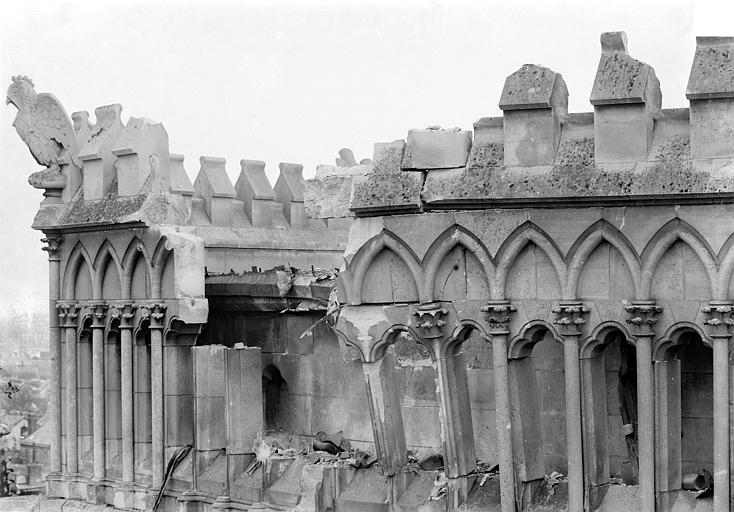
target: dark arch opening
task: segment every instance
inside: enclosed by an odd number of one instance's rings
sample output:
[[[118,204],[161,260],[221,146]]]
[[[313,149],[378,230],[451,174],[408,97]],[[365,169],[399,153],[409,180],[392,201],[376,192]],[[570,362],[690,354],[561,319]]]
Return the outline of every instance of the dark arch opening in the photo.
[[[287,426],[287,415],[288,389],[287,383],[276,366],[269,365],[264,368],[262,376],[262,389],[263,415],[265,423],[265,431],[273,431],[286,430]]]
[[[682,474],[701,473],[703,469],[713,472],[713,353],[711,348],[705,344],[697,333],[691,331],[682,335],[679,341],[680,345],[675,350],[675,357],[680,360],[681,418],[681,452]]]

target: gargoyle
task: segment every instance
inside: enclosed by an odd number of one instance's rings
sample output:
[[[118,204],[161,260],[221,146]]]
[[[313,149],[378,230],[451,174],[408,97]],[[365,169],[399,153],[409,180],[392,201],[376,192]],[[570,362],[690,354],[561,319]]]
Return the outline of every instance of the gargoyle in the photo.
[[[34,83],[26,76],[14,76],[7,92],[6,104],[13,104],[18,110],[13,125],[37,162],[48,169],[30,174],[29,183],[36,188],[54,190],[60,195],[60,189],[64,188],[66,181],[60,170],[59,160],[65,158],[76,166],[81,168],[78,158],[78,144],[71,120],[61,104],[53,95],[46,93],[37,94],[34,89]]]

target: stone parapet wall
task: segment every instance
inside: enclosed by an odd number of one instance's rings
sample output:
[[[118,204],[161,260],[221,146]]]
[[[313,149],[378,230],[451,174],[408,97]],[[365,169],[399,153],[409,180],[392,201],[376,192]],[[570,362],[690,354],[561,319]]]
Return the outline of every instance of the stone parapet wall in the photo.
[[[651,66],[629,55],[625,33],[614,32],[601,35],[602,52],[590,99],[595,111],[588,113],[568,113],[568,91],[560,73],[538,65],[526,64],[507,78],[499,103],[504,116],[478,119],[471,131],[433,127],[423,130],[410,130],[406,140],[375,144],[373,160],[365,165],[350,165],[342,159],[337,166],[320,166],[317,177],[305,183],[306,214],[321,218],[367,216],[450,208],[558,204],[621,204],[631,201],[669,201],[672,195],[680,202],[731,201],[734,195],[734,38],[698,38],[687,90],[690,108],[662,109],[660,85]]]
[[[265,174],[265,162],[243,159],[239,176],[234,185],[229,177],[224,157],[200,156],[198,173],[192,182],[185,168],[183,155],[169,152],[168,136],[163,125],[144,118],[132,117],[125,123],[122,118],[122,107],[116,104],[96,108],[96,124],[90,124],[88,112],[76,112],[71,115],[78,149],[72,148],[57,159],[61,174],[35,177],[34,186],[46,189],[46,195],[33,225],[38,229],[60,229],[137,222],[156,224],[226,228],[248,228],[314,232],[345,231],[349,224],[310,219],[305,216],[302,165],[281,162],[279,177],[273,186]]]

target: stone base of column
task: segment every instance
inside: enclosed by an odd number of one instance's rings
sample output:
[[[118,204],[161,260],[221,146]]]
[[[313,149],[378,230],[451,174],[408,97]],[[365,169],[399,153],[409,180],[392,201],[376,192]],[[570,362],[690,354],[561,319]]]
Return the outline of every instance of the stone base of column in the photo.
[[[114,490],[113,504],[116,509],[130,510],[134,508],[134,490],[132,485],[124,485],[124,486],[116,488]]]
[[[60,497],[67,497],[64,493],[68,488],[64,483],[63,475],[60,473],[49,473],[46,478],[46,493],[49,498]]]
[[[153,506],[157,497],[158,491],[150,489],[135,489],[134,494],[133,509],[138,510],[153,510]]]
[[[77,475],[64,475],[62,485],[63,483],[62,493],[68,499],[85,499],[86,495],[86,482],[82,482]],[[80,490],[80,486],[84,488]]]
[[[106,498],[107,486],[102,482],[93,481],[86,483],[85,495],[84,498],[87,503],[102,505],[106,504]]]

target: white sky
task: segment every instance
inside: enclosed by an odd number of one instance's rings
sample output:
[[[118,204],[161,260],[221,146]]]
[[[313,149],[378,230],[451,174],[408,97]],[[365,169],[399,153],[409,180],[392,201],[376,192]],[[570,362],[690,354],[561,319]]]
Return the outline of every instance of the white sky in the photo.
[[[169,1],[151,2],[5,2],[0,10],[0,87],[6,88],[13,74],[26,74],[34,80],[37,92],[52,92],[71,113],[113,103],[123,104],[123,119],[133,116],[162,121],[169,135],[171,151],[185,154],[185,166],[193,182],[198,169],[198,155],[225,156],[230,177],[236,179],[241,158],[266,160],[270,180],[275,181],[278,161],[303,163],[305,176],[312,175],[318,163],[332,163],[340,147],[352,147],[357,158],[371,157],[373,142],[404,138],[409,128],[438,124],[469,129],[478,117],[501,115],[497,105],[505,78],[525,63],[543,64],[562,74],[568,86],[570,112],[592,111],[588,100],[600,53],[599,36],[602,31],[626,30],[631,54],[653,66],[661,83],[664,108],[688,106],[684,93],[695,46],[695,35],[734,35],[734,1],[677,0],[659,1],[481,1],[321,2]],[[11,125],[17,110],[3,103],[0,112],[0,162],[3,184],[0,188],[0,228],[5,246],[0,257],[0,307],[42,304],[47,292],[47,263],[37,233],[29,228],[42,195],[26,183],[28,175],[39,168]]]

